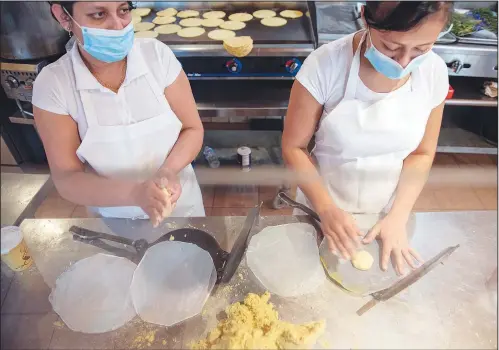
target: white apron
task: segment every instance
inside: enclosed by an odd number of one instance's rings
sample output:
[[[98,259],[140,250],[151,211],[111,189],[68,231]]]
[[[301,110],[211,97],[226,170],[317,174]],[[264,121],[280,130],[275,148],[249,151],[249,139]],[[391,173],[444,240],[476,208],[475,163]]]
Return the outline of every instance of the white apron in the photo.
[[[164,162],[177,140],[181,130],[182,124],[170,107],[162,91],[149,71],[145,76],[159,103],[159,115],[136,123],[127,125],[109,126],[101,126],[98,122],[98,115],[100,111],[92,101],[91,94],[103,92],[92,90],[81,90],[80,95],[88,126],[87,132],[77,151],[79,158],[86,161],[97,174],[103,177],[139,181],[143,181],[152,177]],[[182,193],[171,216],[176,217],[205,216],[204,208],[200,189],[192,166],[188,165],[179,174]],[[140,207],[102,207],[90,208],[104,217],[148,219],[148,217]]]
[[[355,95],[359,81],[360,53],[365,33],[354,55],[343,99],[339,103],[330,113],[321,120],[316,136],[316,145],[312,153],[317,161],[320,173],[323,177],[333,201],[344,211],[360,214],[376,214],[387,212],[391,206],[402,168],[404,159],[417,148],[423,138],[428,118],[431,111],[429,94],[423,83],[424,76],[418,68],[406,83],[411,84],[410,89],[398,89],[386,95],[382,100],[373,103],[365,102],[355,99]],[[297,190],[297,201],[310,206],[302,191]],[[294,215],[303,213],[296,210]]]

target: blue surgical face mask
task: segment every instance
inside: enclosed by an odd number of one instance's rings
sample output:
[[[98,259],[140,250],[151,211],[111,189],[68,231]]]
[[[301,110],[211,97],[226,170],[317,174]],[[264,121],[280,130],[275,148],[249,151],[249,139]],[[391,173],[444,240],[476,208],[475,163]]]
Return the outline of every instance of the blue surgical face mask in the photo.
[[[380,73],[391,79],[396,80],[400,79],[408,75],[416,69],[429,55],[431,50],[413,59],[406,67],[402,67],[398,62],[387,56],[382,53],[375,48],[372,42],[370,32],[367,34],[369,35],[370,47],[366,49],[364,55],[369,61],[374,68]]]
[[[133,45],[134,37],[134,32],[132,20],[125,28],[119,30],[113,30],[85,27],[80,25],[73,19],[74,23],[78,25],[82,31],[83,43],[76,39],[82,48],[95,58],[101,61],[108,63],[116,62],[122,60],[127,56]]]

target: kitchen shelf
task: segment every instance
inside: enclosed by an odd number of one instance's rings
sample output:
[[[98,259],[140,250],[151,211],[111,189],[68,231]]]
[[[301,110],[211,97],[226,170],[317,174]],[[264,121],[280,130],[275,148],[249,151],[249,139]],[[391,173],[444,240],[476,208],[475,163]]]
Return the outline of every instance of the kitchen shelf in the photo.
[[[498,102],[497,98],[491,98],[485,95],[481,92],[484,82],[492,79],[477,78],[469,77],[450,77],[450,84],[455,90],[453,98],[446,101],[446,105],[455,106],[465,106],[488,107],[498,107]]]
[[[497,147],[489,143],[479,136],[473,133],[463,129],[455,127],[448,127],[450,128],[443,127],[441,130],[437,148],[437,152],[442,153],[457,153],[480,154],[492,154],[497,155],[498,151]]]

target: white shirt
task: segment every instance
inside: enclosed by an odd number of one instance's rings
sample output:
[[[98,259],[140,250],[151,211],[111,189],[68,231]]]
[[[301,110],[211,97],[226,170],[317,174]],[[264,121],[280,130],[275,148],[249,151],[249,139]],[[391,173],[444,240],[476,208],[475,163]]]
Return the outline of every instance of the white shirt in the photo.
[[[343,97],[353,57],[353,42],[355,33],[322,46],[308,56],[298,73],[296,78],[324,108],[323,117],[329,114],[338,104]],[[426,78],[425,82],[431,96],[431,108],[435,108],[443,102],[449,90],[448,69],[444,61],[434,52],[430,52],[429,57],[419,66]],[[355,94],[355,98],[363,102],[374,103],[385,97],[388,93],[377,93],[367,88],[359,77],[359,83]],[[400,89],[410,89],[410,78]]]
[[[117,94],[102,86],[90,72],[82,60],[78,50],[78,45],[73,45],[72,49],[58,60],[42,69],[35,81],[32,102],[38,108],[54,113],[64,115],[69,115],[77,122],[80,139],[83,140],[87,130],[87,123],[79,92],[81,90],[91,90],[92,102],[94,106],[105,113],[100,113],[99,125],[104,126],[130,125],[159,115],[157,98],[145,78],[145,74],[149,71],[163,90],[175,81],[182,69],[181,65],[168,46],[155,39],[135,38],[133,46],[127,57],[127,68],[125,80]]]

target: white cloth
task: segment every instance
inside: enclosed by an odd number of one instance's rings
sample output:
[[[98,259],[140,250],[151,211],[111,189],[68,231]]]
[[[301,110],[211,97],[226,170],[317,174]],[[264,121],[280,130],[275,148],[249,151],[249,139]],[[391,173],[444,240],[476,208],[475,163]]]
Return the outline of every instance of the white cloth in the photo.
[[[165,98],[164,89],[176,79],[181,69],[180,64],[168,47],[155,39],[136,39],[133,47],[129,54],[125,81],[116,94],[99,84],[83,62],[78,51],[78,45],[74,45],[71,51],[55,63],[44,68],[36,80],[33,101],[35,106],[57,114],[71,115],[78,124],[81,144],[76,153],[81,161],[88,164],[97,174],[106,177],[142,181],[152,176],[164,162],[178,138],[182,125]],[[188,165],[179,174],[182,187],[182,193],[172,214],[176,216],[205,216],[201,193],[192,166]],[[95,208],[99,214],[105,217],[136,218],[148,218],[140,207]]]
[[[340,58],[347,53],[340,54],[337,50],[351,52],[353,36],[334,47],[327,47],[318,54],[312,55],[312,62],[316,63],[314,71],[309,63],[301,74],[309,72],[309,76],[301,75],[297,78],[325,108],[316,136],[316,146],[312,153],[317,160],[320,173],[324,177],[330,194],[337,205],[345,211],[353,213],[378,213],[388,210],[396,190],[404,159],[417,148],[422,139],[431,110],[442,102],[448,89],[448,77],[438,68],[441,60],[433,54],[412,73],[410,79],[403,87],[374,99],[358,97],[363,88],[359,77],[360,59],[360,43],[348,69]],[[297,194],[297,201],[310,205],[300,190]],[[325,57],[330,60],[328,69],[319,64],[318,58],[325,65]],[[347,70],[346,82],[342,83],[340,72]],[[336,51],[337,60],[329,56]],[[342,95],[338,103],[338,94]]]

